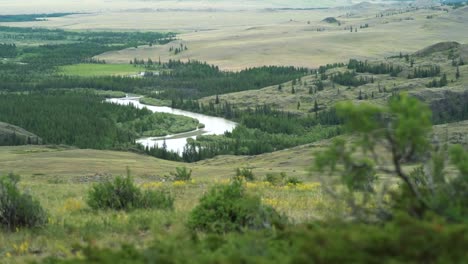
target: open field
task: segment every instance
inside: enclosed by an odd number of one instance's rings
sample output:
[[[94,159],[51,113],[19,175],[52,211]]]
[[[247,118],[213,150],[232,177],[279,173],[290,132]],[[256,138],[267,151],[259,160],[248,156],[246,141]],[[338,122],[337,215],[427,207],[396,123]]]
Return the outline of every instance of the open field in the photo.
[[[211,160],[188,165],[193,171],[193,181],[188,183],[174,182],[161,183],[161,177],[175,171],[176,167],[184,164],[166,161],[131,153],[110,151],[83,150],[64,147],[25,146],[21,147],[0,147],[0,166],[2,173],[13,172],[22,175],[21,187],[37,197],[49,213],[49,223],[45,228],[37,230],[20,229],[13,233],[6,232],[0,233],[0,259],[7,261],[1,263],[20,263],[46,256],[58,256],[67,257],[76,256],[75,246],[91,244],[101,247],[119,248],[123,244],[131,243],[138,247],[146,246],[158,235],[178,235],[187,232],[185,226],[189,212],[198,203],[198,199],[214,184],[227,183],[234,174],[234,169],[241,166],[260,167],[253,170],[260,182],[247,185],[249,190],[262,195],[264,203],[273,205],[296,221],[304,221],[317,215],[322,200],[317,184],[310,180],[296,188],[282,188],[270,187],[261,182],[265,173],[285,171],[290,176],[298,176],[304,180],[312,157],[310,154],[312,147],[305,147],[254,157],[221,157]],[[127,165],[138,184],[144,188],[163,188],[172,192],[175,197],[175,211],[141,210],[125,212],[102,211],[97,213],[89,210],[86,204],[86,193],[92,184],[119,175],[125,175]]]
[[[41,22],[9,23],[4,24],[11,26],[36,26],[77,30],[97,29],[102,30],[149,30],[183,32],[178,37],[178,41],[161,46],[144,46],[106,53],[97,57],[112,63],[127,63],[134,58],[158,60],[160,56],[163,61],[171,59],[195,59],[218,65],[221,69],[238,70],[248,67],[267,65],[290,65],[308,67],[316,67],[324,64],[345,61],[351,56],[361,58],[371,58],[387,56],[400,52],[413,52],[424,46],[437,42],[450,40],[464,43],[468,42],[468,36],[464,34],[468,20],[468,7],[447,12],[442,10],[424,9],[405,11],[406,7],[363,4],[349,8],[335,8],[324,10],[248,10],[237,12],[226,10],[215,11],[197,10],[142,10],[74,15]],[[177,47],[181,42],[189,49],[176,55],[168,51],[172,47]],[[335,17],[340,21],[341,25],[321,21],[327,17]],[[375,17],[382,12],[396,12],[396,14],[380,17]],[[358,32],[351,33],[349,29],[352,25]],[[366,24],[370,27],[361,29],[360,26]]]
[[[127,63],[128,64],[78,64],[63,66],[59,67],[59,74],[70,75],[82,76],[86,77],[95,76],[110,76],[108,75],[117,76],[121,76],[136,75],[143,71],[144,71],[144,67],[131,65]]]

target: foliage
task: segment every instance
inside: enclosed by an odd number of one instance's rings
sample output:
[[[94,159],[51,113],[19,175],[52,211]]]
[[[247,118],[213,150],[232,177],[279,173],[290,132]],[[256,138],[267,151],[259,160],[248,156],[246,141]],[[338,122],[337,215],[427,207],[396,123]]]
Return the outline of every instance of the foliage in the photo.
[[[292,226],[275,232],[255,231],[246,231],[245,233],[215,234],[190,239],[187,235],[171,238],[166,236],[155,241],[152,246],[142,250],[137,249],[133,246],[125,246],[119,250],[101,249],[91,246],[83,248],[84,258],[65,260],[55,257],[44,260],[46,264],[111,263],[117,262],[137,264],[150,263],[303,263],[461,263],[468,258],[468,254],[464,247],[468,241],[468,227],[464,225],[450,225],[439,220],[427,221],[420,221],[405,217],[400,217],[396,220],[382,225],[369,225],[331,221]]]
[[[202,231],[212,233],[225,233],[235,231],[239,232],[248,229],[262,229],[267,228],[280,227],[285,224],[285,218],[279,214],[272,208],[261,203],[260,197],[251,195],[247,193],[243,185],[242,180],[234,180],[230,185],[222,185],[213,187],[209,192],[202,197],[198,206],[191,212],[188,224],[188,227],[193,230]]]
[[[363,85],[368,83],[371,81],[366,77],[362,77],[362,76],[358,78],[356,72],[352,72],[348,71],[343,73],[339,72],[333,75],[331,78],[332,81],[341,85],[348,86],[353,86],[355,87]]]
[[[74,14],[75,13],[51,13],[49,14],[27,14],[7,15],[0,15],[0,22],[17,22],[36,21],[40,21],[47,18],[51,18],[62,17]]]
[[[442,99],[431,102],[430,106],[433,114],[432,119],[434,124],[439,124],[450,123],[464,120],[468,120],[468,91],[461,93],[453,93],[449,91],[444,93],[444,98]]]
[[[177,167],[175,173],[171,173],[175,181],[187,181],[191,180],[192,170],[184,166],[185,167]]]
[[[281,186],[285,184],[290,182],[291,179],[287,179],[287,177],[286,173],[282,172],[280,173],[267,173],[265,177],[265,180],[270,183],[274,186]],[[295,184],[293,179],[290,183]]]
[[[163,136],[169,134],[178,133],[196,129],[199,125],[197,120],[186,117],[163,113],[153,113],[147,109],[138,109],[132,106],[123,106],[102,102],[102,97],[90,92],[76,92],[58,91],[56,92],[20,94],[5,94],[0,99],[0,120],[23,128],[41,137],[46,144],[63,144],[76,146],[82,148],[108,149],[125,148],[133,145],[137,138],[143,136]]]
[[[345,198],[353,216],[366,221],[392,217],[394,210],[402,210],[416,217],[421,217],[428,212],[435,213],[452,221],[465,221],[467,215],[465,202],[467,190],[466,177],[463,177],[464,166],[459,165],[466,160],[465,153],[459,148],[452,149],[452,160],[461,172],[460,176],[452,180],[448,180],[444,170],[445,162],[445,156],[443,150],[433,151],[429,139],[429,134],[431,130],[431,111],[416,99],[404,94],[399,97],[392,98],[387,107],[381,107],[364,104],[358,106],[350,103],[345,103],[338,106],[338,111],[347,121],[345,126],[357,135],[357,139],[351,144],[342,139],[336,139],[330,148],[318,155],[315,162],[316,168],[322,172],[329,171],[328,181],[338,174],[342,185],[346,187]],[[398,179],[402,184],[399,189],[392,189],[389,182],[382,187],[378,187],[375,183],[377,173],[382,173]],[[425,161],[425,166],[417,168],[408,174],[403,167],[406,161]],[[335,198],[341,197],[336,187],[327,189]],[[385,149],[390,155],[380,155],[380,149]]]
[[[351,146],[342,139],[336,139],[330,148],[318,155],[315,162],[316,168],[321,172],[328,171],[330,176],[339,173],[342,184],[347,188],[347,196],[351,198],[349,202],[355,216],[369,220],[369,210],[363,206],[356,204],[357,197],[362,197],[362,203],[366,204],[377,195],[378,191],[374,183],[378,172],[389,174],[400,179],[409,189],[415,200],[425,205],[427,204],[419,192],[413,179],[402,169],[402,162],[416,159],[426,154],[430,147],[428,135],[431,130],[431,111],[416,99],[403,94],[399,97],[392,98],[387,107],[381,107],[368,104],[354,105],[350,103],[343,103],[337,107],[339,114],[345,118],[347,128],[359,137]],[[376,151],[380,148],[385,148],[390,153],[389,157],[379,155]],[[393,164],[393,170],[388,169],[387,163]],[[381,210],[385,210],[379,207],[377,211]]]
[[[362,73],[369,72],[367,73],[380,74],[389,74],[392,76],[397,76],[401,71],[402,73],[402,68],[399,66],[394,66],[391,64],[379,63],[381,64],[371,64],[366,61],[364,62],[355,59],[351,59],[348,64],[348,69],[354,70],[357,72]]]
[[[441,71],[439,66],[433,66],[429,67],[419,67],[415,68],[413,74],[408,75],[408,79],[419,78],[424,78],[437,76],[440,74],[440,70]]]
[[[19,176],[11,174],[9,175],[0,177],[0,225],[5,228],[12,230],[23,227],[39,227],[45,225],[47,221],[47,214],[38,201],[26,193],[22,193],[18,188]]]
[[[12,58],[16,57],[17,53],[17,48],[15,44],[1,44],[0,42],[0,58]]]
[[[124,210],[128,210],[144,208],[159,209],[173,209],[174,198],[168,193],[161,191],[147,190],[143,191],[135,185],[132,178],[128,175],[125,177],[116,177],[113,182],[108,180],[104,182],[94,185],[88,194],[88,198],[87,203],[91,208],[96,210],[101,209]]]
[[[431,82],[426,85],[428,88],[441,87],[447,86],[448,82],[446,74],[443,74],[443,75],[439,80],[433,79]]]
[[[253,181],[255,180],[255,176],[252,169],[250,168],[237,168],[236,171],[236,178],[242,178],[248,181]]]

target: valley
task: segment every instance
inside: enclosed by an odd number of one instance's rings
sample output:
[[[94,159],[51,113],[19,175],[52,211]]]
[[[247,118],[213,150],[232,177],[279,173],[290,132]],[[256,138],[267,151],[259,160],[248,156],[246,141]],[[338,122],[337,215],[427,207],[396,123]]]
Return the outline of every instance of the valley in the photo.
[[[352,1],[332,0],[310,1],[243,0],[238,2],[189,0],[175,1],[81,0],[66,2],[56,0],[22,1],[0,0],[0,263],[130,263],[462,263],[467,259],[468,173],[468,2],[412,1]]]

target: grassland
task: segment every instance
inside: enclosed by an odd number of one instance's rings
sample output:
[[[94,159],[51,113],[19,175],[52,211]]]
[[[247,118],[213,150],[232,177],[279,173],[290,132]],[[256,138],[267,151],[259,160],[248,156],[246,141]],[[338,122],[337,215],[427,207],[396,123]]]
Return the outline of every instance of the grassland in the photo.
[[[49,213],[49,224],[43,228],[34,230],[20,229],[13,232],[0,232],[0,257],[4,263],[21,263],[49,256],[69,257],[80,256],[81,252],[76,247],[88,245],[118,249],[121,245],[130,243],[138,247],[148,246],[155,237],[173,237],[184,236],[187,231],[185,226],[190,210],[196,206],[200,197],[213,185],[227,183],[237,167],[252,167],[258,180],[246,185],[248,191],[260,195],[263,203],[273,206],[281,212],[287,214],[293,222],[299,223],[319,218],[336,209],[322,193],[317,179],[319,175],[309,170],[314,158],[314,154],[328,144],[328,140],[319,143],[252,157],[232,156],[220,156],[216,158],[192,164],[185,164],[161,160],[146,156],[126,152],[104,151],[76,149],[63,146],[34,146],[0,147],[0,167],[3,172],[13,172],[22,175],[21,188],[28,191],[40,200]],[[128,166],[138,185],[145,189],[164,189],[170,191],[176,198],[175,211],[140,210],[128,212],[103,211],[97,212],[91,211],[86,204],[86,193],[93,184],[125,173]],[[448,137],[451,142],[467,144],[466,132],[468,121],[433,127],[436,133],[442,138]],[[283,186],[275,187],[264,181],[264,177],[267,173],[284,172],[305,181],[297,186]],[[163,177],[184,164],[193,170],[193,180],[189,182],[163,182]]]
[[[126,76],[137,75],[141,72],[144,71],[144,67],[127,64],[83,64],[78,64],[63,66],[59,67],[59,74],[79,76],[89,77],[92,76]]]
[[[171,101],[167,100],[163,100],[154,98],[147,97],[143,97],[139,99],[139,102],[143,104],[154,106],[171,106]]]
[[[317,67],[324,64],[345,61],[351,56],[361,58],[379,58],[401,52],[413,52],[422,47],[441,41],[453,40],[462,43],[468,42],[468,36],[464,34],[468,16],[468,7],[446,11],[442,9],[412,9],[403,4],[391,5],[371,4],[367,3],[345,8],[332,8],[324,10],[308,10],[248,9],[240,12],[227,9],[212,10],[188,9],[172,9],[155,11],[151,9],[76,15],[36,22],[12,23],[3,24],[10,26],[34,26],[75,30],[124,30],[171,31],[180,33],[177,41],[164,45],[144,46],[106,53],[96,57],[111,63],[127,63],[135,58],[167,61],[171,59],[195,59],[218,65],[223,70],[240,70],[248,67],[268,65],[290,65],[306,67]],[[176,55],[168,50],[179,45],[187,45],[187,50]],[[341,24],[329,23],[322,21],[328,17],[335,17]],[[351,33],[349,29],[351,26],[358,31]],[[368,29],[359,27],[368,24]],[[388,14],[380,18],[379,14]]]
[[[306,179],[307,169],[312,157],[308,154],[314,147],[310,146],[256,157],[221,157],[211,160],[189,165],[193,172],[193,181],[188,183],[178,182],[162,182],[161,178],[184,164],[160,160],[145,156],[125,152],[84,150],[62,147],[25,146],[21,147],[0,147],[0,167],[3,172],[13,172],[22,175],[21,188],[26,190],[39,199],[50,215],[49,223],[45,228],[38,230],[18,230],[12,233],[4,232],[0,233],[0,258],[9,263],[21,263],[46,256],[55,256],[70,257],[81,253],[74,250],[76,245],[91,245],[115,248],[119,248],[121,244],[131,243],[139,247],[145,246],[157,236],[176,235],[186,232],[184,225],[189,212],[198,202],[198,198],[215,184],[227,183],[234,174],[235,167],[252,166],[259,181],[248,185],[248,190],[262,195],[264,203],[270,204],[287,214],[295,221],[303,221],[319,214],[322,207],[320,191],[316,182],[309,179],[306,183],[296,187],[273,187],[261,181],[265,173],[285,171],[290,175]],[[86,193],[92,184],[119,175],[125,175],[127,165],[138,184],[144,188],[164,188],[171,191],[176,197],[175,212],[147,210],[135,211],[128,213],[121,213],[106,211],[96,213],[88,209],[86,202]]]
[[[468,41],[464,33],[468,8],[448,12],[433,10],[421,10],[380,18],[374,17],[382,10],[372,6],[367,9],[354,11],[337,9],[322,11],[253,11],[238,13],[170,13],[166,15],[177,18],[175,26],[156,23],[159,27],[185,32],[178,36],[181,40],[161,46],[146,46],[102,54],[98,58],[113,62],[125,62],[135,57],[141,59],[150,57],[154,60],[160,58],[164,61],[171,59],[197,59],[214,64],[225,70],[239,70],[250,67],[265,65],[291,65],[305,67],[316,67],[329,63],[346,61],[350,55],[364,59],[384,57],[400,52],[413,52],[424,46],[441,41],[452,40],[464,43]],[[176,55],[168,50],[181,44],[188,46],[188,50]],[[342,22],[341,26],[321,21],[327,16],[334,16]],[[153,13],[143,14],[139,18],[144,21],[152,21]],[[113,17],[101,17],[96,20],[112,21]],[[358,28],[358,32],[351,33],[348,28]],[[369,28],[362,29],[358,27],[369,23]],[[353,12],[352,16],[346,16],[346,12]],[[90,29],[97,25],[89,25]],[[161,20],[166,16],[162,13]],[[433,15],[432,19],[426,18]]]
[[[321,111],[341,101],[353,100],[357,102],[360,92],[363,97],[367,97],[366,101],[377,104],[384,104],[394,91],[406,91],[428,103],[443,98],[445,93],[462,93],[467,91],[466,84],[468,80],[468,65],[459,66],[460,76],[459,80],[455,78],[456,68],[452,66],[452,61],[447,58],[450,51],[446,50],[438,50],[424,56],[414,56],[414,64],[413,68],[403,59],[398,58],[376,59],[369,61],[376,64],[383,63],[403,66],[404,71],[394,78],[388,74],[375,74],[363,73],[358,75],[363,77],[374,78],[374,82],[357,87],[352,87],[334,84],[329,80],[323,81],[325,90],[315,92],[316,83],[321,77],[314,75],[306,76],[294,85],[295,94],[292,93],[293,81],[284,83],[280,91],[277,86],[267,87],[260,90],[246,91],[236,93],[226,94],[219,96],[220,102],[228,102],[240,108],[252,108],[258,105],[268,104],[282,110],[300,113],[309,113],[313,111],[316,101]],[[408,74],[412,72],[415,67],[421,67],[433,64],[434,62],[441,67],[441,73],[446,73],[449,83],[447,87],[439,88],[427,88],[426,85],[434,78],[425,78],[407,79]],[[468,61],[467,45],[462,45],[459,49],[460,55],[463,60]],[[346,66],[328,70],[325,74],[329,76],[338,72],[344,72],[348,70]],[[215,95],[201,99],[202,103],[215,102]],[[300,109],[296,108],[300,101]],[[313,94],[309,93],[312,88]]]

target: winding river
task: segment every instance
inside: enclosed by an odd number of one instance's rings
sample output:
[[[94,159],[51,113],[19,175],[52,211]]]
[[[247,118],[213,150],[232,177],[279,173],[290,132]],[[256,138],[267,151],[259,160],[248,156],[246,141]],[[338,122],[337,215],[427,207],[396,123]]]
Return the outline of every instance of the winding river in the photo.
[[[145,146],[152,147],[157,146],[162,147],[165,140],[167,149],[181,154],[188,138],[195,138],[200,135],[223,135],[226,131],[231,132],[237,125],[237,123],[222,118],[209,116],[205,115],[182,110],[176,109],[170,107],[154,106],[146,105],[139,102],[139,97],[127,97],[123,98],[116,98],[108,99],[105,101],[122,105],[127,105],[131,104],[138,108],[145,108],[145,107],[154,112],[168,113],[178,115],[182,115],[196,119],[206,127],[188,132],[160,137],[141,138],[136,141]]]

